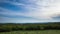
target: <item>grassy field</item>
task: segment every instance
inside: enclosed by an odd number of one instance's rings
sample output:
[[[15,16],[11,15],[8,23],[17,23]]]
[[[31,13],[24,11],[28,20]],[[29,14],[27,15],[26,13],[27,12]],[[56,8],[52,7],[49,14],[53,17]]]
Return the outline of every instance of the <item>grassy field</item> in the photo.
[[[0,34],[60,34],[60,30],[42,30],[40,31],[18,31],[6,32],[0,32]]]

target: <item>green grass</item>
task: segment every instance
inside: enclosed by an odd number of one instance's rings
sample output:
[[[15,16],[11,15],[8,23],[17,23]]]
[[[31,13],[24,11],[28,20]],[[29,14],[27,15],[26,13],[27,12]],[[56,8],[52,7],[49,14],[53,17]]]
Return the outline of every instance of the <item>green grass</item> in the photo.
[[[6,32],[0,32],[0,34],[60,34],[60,30],[41,30],[39,31],[18,31]]]

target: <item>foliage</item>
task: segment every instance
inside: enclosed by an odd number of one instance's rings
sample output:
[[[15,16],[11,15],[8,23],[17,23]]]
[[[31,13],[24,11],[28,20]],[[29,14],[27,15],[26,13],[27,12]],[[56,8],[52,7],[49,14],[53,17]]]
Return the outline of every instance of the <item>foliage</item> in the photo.
[[[17,31],[5,32],[0,32],[0,34],[60,34],[60,30],[38,30],[36,31]]]
[[[0,23],[0,32],[4,32],[9,31],[7,32],[12,31],[23,30],[23,31],[26,30],[60,30],[60,22],[55,22],[57,23],[53,22],[55,23],[28,23],[24,24],[16,23],[2,23],[4,24]]]

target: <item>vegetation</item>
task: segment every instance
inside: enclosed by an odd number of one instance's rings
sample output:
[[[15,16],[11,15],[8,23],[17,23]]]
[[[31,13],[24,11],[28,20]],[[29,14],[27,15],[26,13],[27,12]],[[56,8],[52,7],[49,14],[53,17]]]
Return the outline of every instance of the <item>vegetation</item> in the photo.
[[[38,30],[40,31],[36,30],[38,31],[17,31],[5,32],[2,33],[1,31],[0,34],[60,34],[60,30]]]
[[[0,32],[4,32],[17,31],[26,31],[39,30],[60,30],[60,22],[56,22],[50,23],[51,22],[47,23],[24,23],[26,24],[18,23],[0,23]]]

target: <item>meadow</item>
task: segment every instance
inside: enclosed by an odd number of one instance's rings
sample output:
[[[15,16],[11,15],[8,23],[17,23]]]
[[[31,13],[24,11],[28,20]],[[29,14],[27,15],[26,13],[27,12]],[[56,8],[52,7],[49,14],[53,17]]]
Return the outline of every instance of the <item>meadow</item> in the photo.
[[[60,30],[38,30],[36,31],[17,31],[5,32],[0,32],[0,34],[60,34]]]

